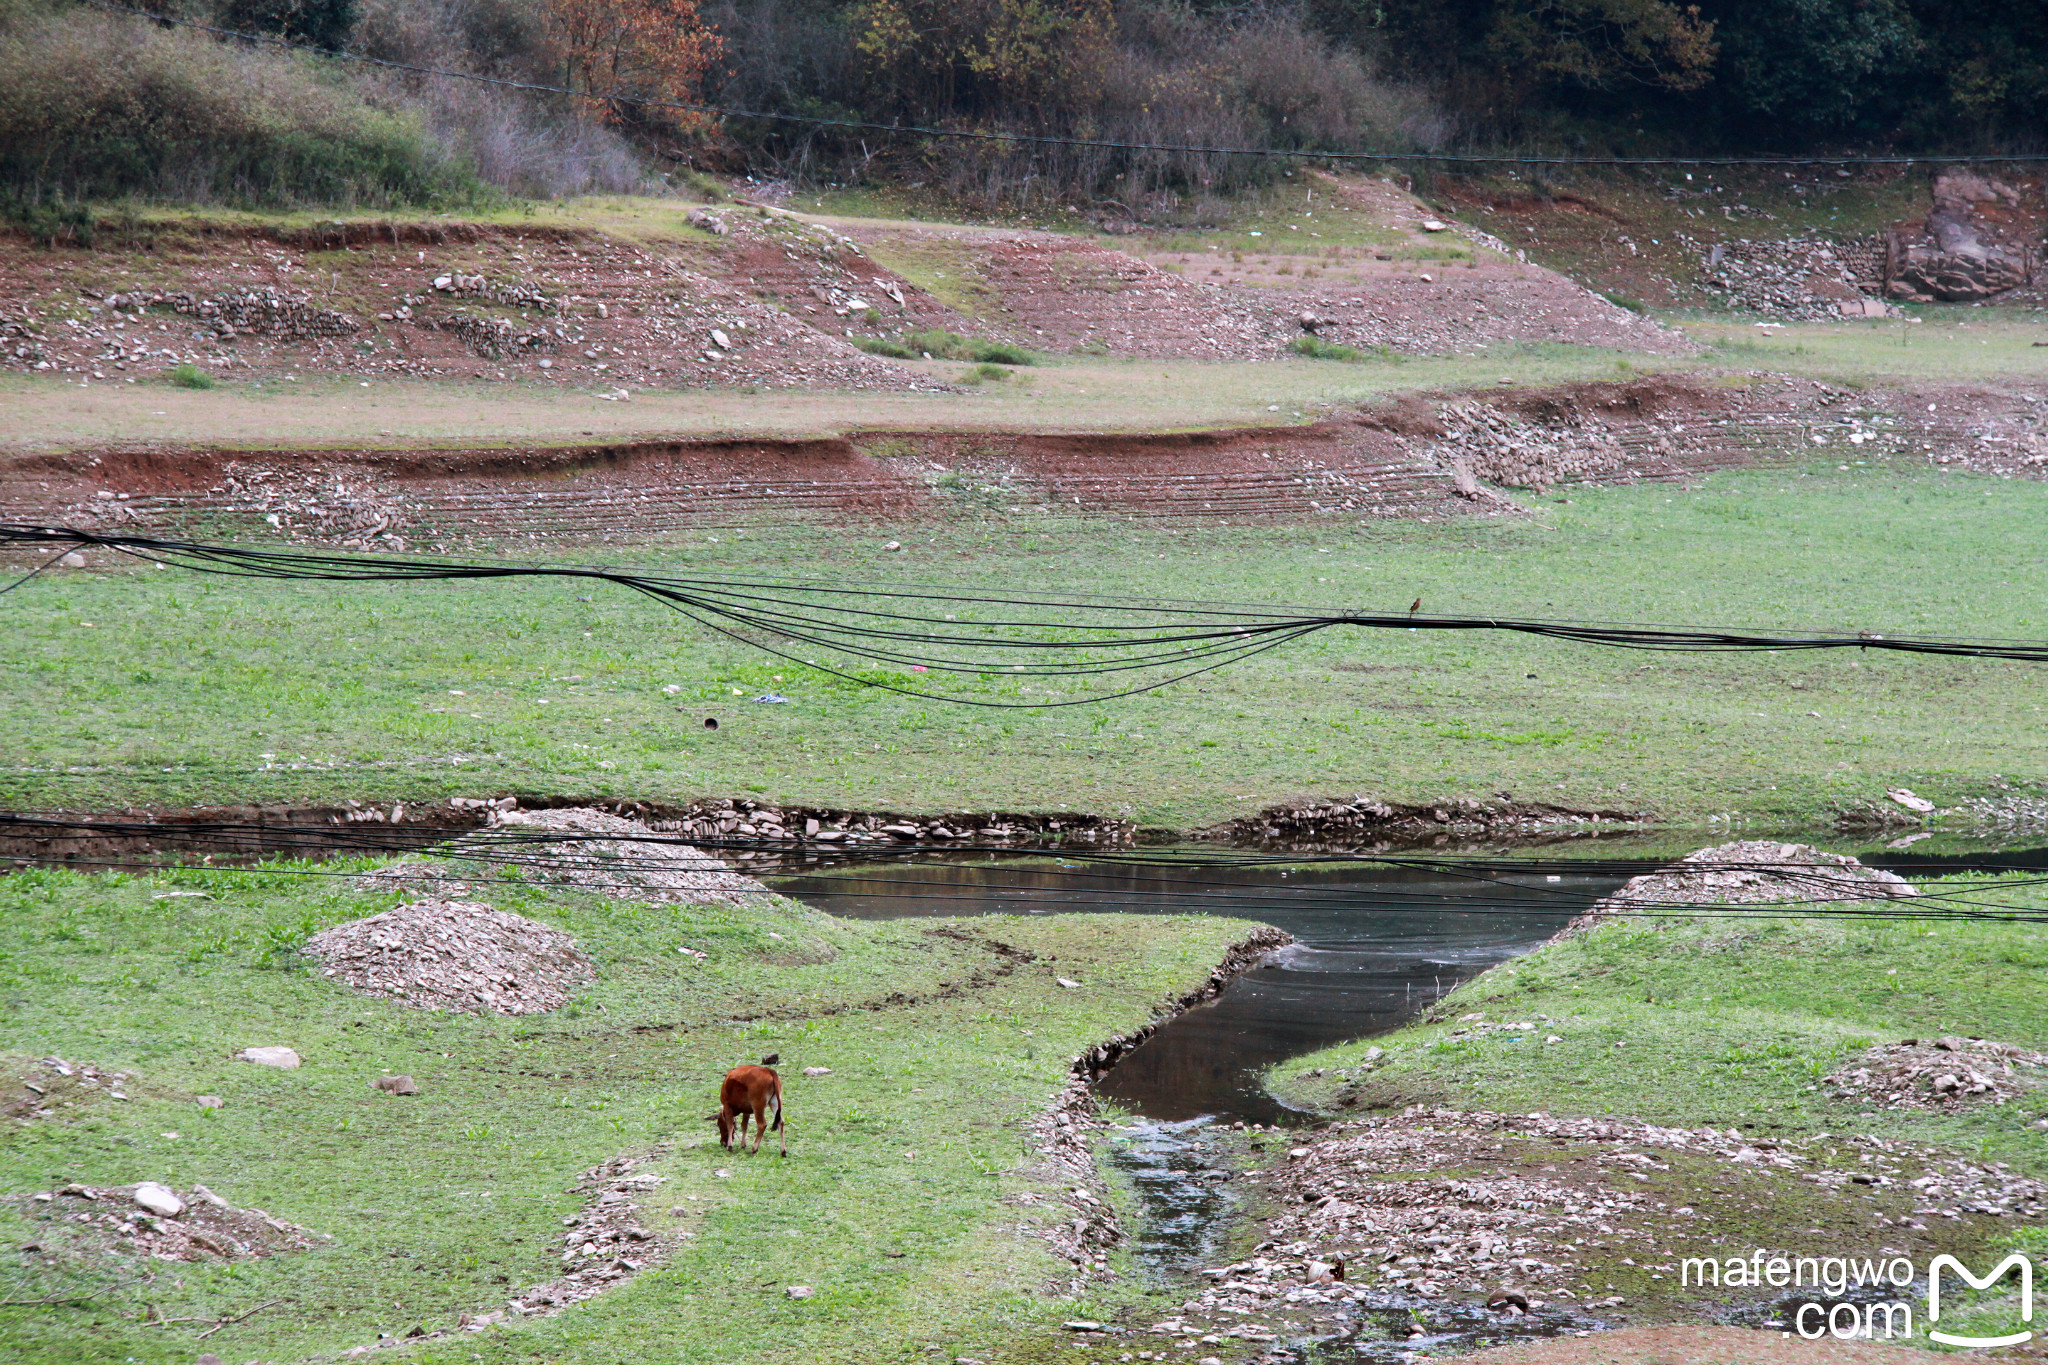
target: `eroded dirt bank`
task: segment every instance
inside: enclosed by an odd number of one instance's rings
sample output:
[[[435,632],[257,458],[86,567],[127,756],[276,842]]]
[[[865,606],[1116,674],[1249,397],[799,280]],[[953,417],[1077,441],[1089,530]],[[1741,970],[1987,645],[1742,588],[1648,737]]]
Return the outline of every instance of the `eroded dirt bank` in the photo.
[[[351,547],[456,549],[467,544],[653,538],[691,527],[906,521],[1047,512],[1221,522],[1263,518],[1369,523],[1377,519],[1520,515],[1507,490],[1541,493],[1569,485],[1691,480],[1716,469],[1815,456],[1903,458],[2008,477],[2048,478],[2048,416],[2040,393],[1969,388],[1858,394],[1816,382],[1764,375],[1715,380],[1665,374],[1633,380],[1458,394],[1417,394],[1306,425],[1172,433],[873,432],[811,439],[663,439],[542,447],[250,450],[152,445],[0,455],[0,519],[91,528],[190,529]]]

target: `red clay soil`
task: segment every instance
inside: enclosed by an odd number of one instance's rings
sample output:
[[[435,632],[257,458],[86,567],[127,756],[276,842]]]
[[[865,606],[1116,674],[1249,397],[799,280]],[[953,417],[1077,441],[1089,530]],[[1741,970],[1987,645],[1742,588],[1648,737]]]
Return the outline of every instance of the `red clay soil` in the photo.
[[[1779,1333],[1727,1327],[1687,1326],[1642,1326],[1597,1333],[1584,1337],[1562,1337],[1476,1351],[1459,1359],[1474,1365],[1925,1365],[1929,1353],[1910,1347],[1879,1342],[1808,1341]]]
[[[427,246],[394,226],[389,234],[318,252],[267,235],[169,234],[129,249],[44,251],[0,237],[0,322],[12,320],[19,335],[0,337],[0,364],[84,383],[156,376],[184,362],[226,379],[333,373],[474,379],[519,377],[598,387],[766,386],[906,390],[942,387],[918,372],[869,355],[731,281],[713,236],[656,251],[596,234],[476,230]],[[224,336],[211,317],[180,310],[168,297],[184,293],[194,307],[266,291],[297,312],[291,319],[264,319]],[[822,240],[823,250],[846,252],[836,241]]]
[[[1377,518],[1520,514],[1495,488],[1691,479],[1711,470],[1765,460],[1881,454],[2022,477],[2048,476],[2048,422],[2028,395],[1971,388],[1855,396],[1812,381],[1757,376],[1735,386],[1663,375],[1622,383],[1581,383],[1460,395],[1415,394],[1311,426],[1162,434],[868,433],[849,438],[642,441],[560,447],[232,452],[208,448],[124,447],[0,456],[0,521],[223,532],[347,546],[451,546],[516,537],[594,540],[798,520],[836,523],[1048,512],[1215,521],[1280,517],[1357,524]]]
[[[1141,258],[1083,240],[1042,233],[971,234],[935,227],[856,230],[855,235],[871,245],[964,250],[983,300],[975,320],[967,320],[926,295],[908,296],[903,325],[974,331],[1048,351],[1094,351],[1147,358],[1183,357],[1246,360],[1275,357],[1304,332],[1304,314],[1326,342],[1412,354],[1472,353],[1502,343],[1553,342],[1663,355],[1691,354],[1693,343],[1549,270],[1505,258],[1426,270],[1365,265],[1359,282],[1283,288],[1202,282],[1157,267]]]
[[[1502,257],[1436,273],[1367,265],[1364,279],[1303,291],[1194,281],[1092,240],[1039,232],[863,226],[853,236],[793,217],[730,207],[685,223],[679,207],[671,241],[635,243],[584,230],[363,222],[326,228],[226,229],[190,224],[111,233],[99,250],[34,248],[19,237],[0,236],[0,366],[85,384],[154,378],[184,363],[230,381],[318,374],[541,380],[604,390],[706,386],[901,390],[944,387],[930,375],[860,351],[852,340],[932,327],[1008,340],[1042,351],[1242,361],[1279,357],[1312,312],[1328,340],[1420,353],[1463,352],[1506,341],[1556,341],[1667,354],[1687,353],[1691,344],[1546,270]],[[871,260],[862,244],[947,252],[977,301],[971,317]]]

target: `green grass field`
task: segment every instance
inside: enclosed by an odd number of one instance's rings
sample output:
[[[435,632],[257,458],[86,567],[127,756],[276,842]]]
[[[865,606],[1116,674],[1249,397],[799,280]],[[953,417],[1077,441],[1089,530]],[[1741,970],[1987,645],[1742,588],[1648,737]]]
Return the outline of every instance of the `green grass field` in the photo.
[[[1954,1034],[2048,1047],[2048,923],[1890,923],[1745,917],[1621,920],[1547,947],[1469,980],[1430,1012],[1435,1019],[1371,1041],[1388,1053],[1378,1068],[1355,1083],[1304,1077],[1311,1068],[1351,1071],[1368,1043],[1351,1044],[1286,1063],[1274,1078],[1279,1093],[1334,1109],[1425,1100],[1504,1111],[1551,1107],[1562,1113],[1626,1114],[1656,1122],[1763,1132],[1868,1131],[2011,1161],[2028,1171],[2048,1174],[2048,1146],[2032,1123],[2048,1113],[2048,1089],[2033,1104],[1984,1105],[1953,1115],[1901,1110],[1875,1114],[1817,1087],[1819,1080],[1871,1043]],[[1458,1017],[1476,1010],[1495,1022],[1549,1017],[1557,1044],[1494,1033],[1451,1039]],[[2032,880],[2008,877],[1991,898],[2042,914],[2048,895]]]
[[[600,966],[598,982],[552,1016],[476,1017],[412,1010],[327,982],[296,949],[309,932],[397,904],[397,893],[364,891],[333,864],[147,878],[23,872],[0,880],[0,915],[10,927],[0,967],[0,1049],[9,1078],[48,1053],[136,1073],[129,1103],[100,1100],[10,1129],[0,1148],[0,1189],[13,1193],[153,1179],[222,1195],[333,1237],[311,1252],[231,1265],[61,1262],[19,1250],[51,1229],[0,1208],[1,1360],[188,1362],[206,1348],[237,1360],[322,1356],[503,1307],[507,1294],[558,1275],[562,1219],[581,1206],[569,1187],[595,1162],[673,1144],[650,1168],[667,1178],[644,1202],[650,1229],[691,1233],[668,1264],[560,1316],[421,1345],[406,1358],[425,1362],[614,1362],[649,1358],[691,1363],[734,1360],[733,1323],[777,1359],[828,1362],[946,1359],[1004,1346],[1004,1360],[1058,1359],[1061,1317],[1114,1312],[1139,1292],[1116,1280],[1078,1304],[1042,1291],[1072,1273],[1029,1229],[1059,1212],[1005,1201],[1044,1186],[1022,1128],[1060,1086],[1076,1052],[1143,1021],[1157,1002],[1196,987],[1245,924],[1216,919],[1078,917],[881,923],[838,921],[777,897],[741,910],[625,904],[511,884],[476,888],[474,896],[572,933]],[[703,1119],[725,1068],[779,1050],[787,1086],[789,1159],[724,1153]],[[305,1067],[282,1072],[227,1060],[243,1046],[281,1043],[301,1051]],[[417,1076],[418,1098],[386,1096],[367,1084],[384,1071]],[[1006,974],[992,939],[1033,955]],[[200,1343],[210,1322],[274,1303]],[[227,1100],[210,1118],[190,1098],[201,1092]],[[98,1291],[85,1302],[20,1303]],[[785,1297],[791,1283],[815,1288],[805,1302]]]
[[[0,600],[9,639],[0,723],[0,804],[23,808],[514,792],[669,799],[730,795],[896,809],[1072,808],[1187,829],[1304,793],[1416,800],[1507,791],[1519,798],[1636,809],[1691,823],[1721,811],[1802,824],[1902,783],[1942,803],[2039,774],[2048,733],[2037,669],[2023,664],[1855,654],[1651,655],[1515,639],[1335,630],[1161,692],[1083,709],[979,710],[856,687],[727,642],[627,593],[565,582],[404,587],[231,581],[164,570],[67,573],[38,580]],[[1695,491],[1661,485],[1571,490],[1569,499],[1528,499],[1529,519],[1376,526],[1157,527],[1105,519],[1021,520],[962,509],[934,525],[711,532],[613,557],[670,572],[727,572],[1402,610],[1418,595],[1432,612],[1965,636],[2041,636],[2048,487],[1911,468],[1821,466],[1716,474]],[[985,701],[1067,700],[1066,683],[966,682]],[[752,703],[765,689],[793,698],[787,707]]]

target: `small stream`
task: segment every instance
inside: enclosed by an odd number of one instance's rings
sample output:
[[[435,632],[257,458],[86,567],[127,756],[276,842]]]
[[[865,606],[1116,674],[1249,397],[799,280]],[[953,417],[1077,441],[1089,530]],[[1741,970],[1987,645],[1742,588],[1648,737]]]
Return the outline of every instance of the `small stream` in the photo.
[[[928,856],[771,879],[776,888],[840,916],[856,918],[1093,912],[1217,914],[1271,923],[1297,938],[1269,963],[1237,978],[1218,998],[1179,1015],[1118,1062],[1098,1085],[1103,1096],[1136,1116],[1106,1143],[1106,1155],[1131,1183],[1145,1213],[1132,1250],[1141,1267],[1165,1278],[1214,1261],[1234,1208],[1229,1164],[1205,1130],[1221,1122],[1281,1128],[1309,1120],[1265,1090],[1262,1073],[1275,1064],[1331,1045],[1396,1029],[1469,977],[1540,944],[1624,878],[1590,874],[1567,863],[1509,874],[1392,868],[1366,864],[1343,867],[1114,864],[1059,859],[934,859]]]

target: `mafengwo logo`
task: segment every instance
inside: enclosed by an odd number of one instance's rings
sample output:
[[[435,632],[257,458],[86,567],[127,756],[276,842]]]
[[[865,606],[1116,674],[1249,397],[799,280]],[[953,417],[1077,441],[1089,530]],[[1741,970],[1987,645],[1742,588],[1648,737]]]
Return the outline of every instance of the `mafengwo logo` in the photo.
[[[1857,1301],[1800,1303],[1783,1333],[1815,1341],[1827,1337],[1846,1340],[1911,1338],[1915,1333],[1914,1303],[1907,1299],[1872,1299],[1870,1291],[1886,1288],[1908,1291],[1919,1277],[1909,1258],[1785,1257],[1757,1251],[1750,1258],[1686,1259],[1681,1263],[1681,1285],[1729,1287],[1813,1288],[1822,1299],[1836,1299],[1857,1290]],[[1979,1277],[1953,1255],[1941,1254],[1928,1263],[1925,1334],[1931,1341],[1971,1350],[2019,1345],[2032,1340],[2033,1264],[2025,1254],[2014,1252],[1998,1263],[1988,1274]],[[2016,1273],[2019,1296],[2019,1320],[2025,1330],[1998,1336],[1974,1336],[1942,1331],[1944,1273],[1972,1289],[1989,1291]]]
[[[1929,1266],[1928,1335],[1931,1340],[1954,1346],[1970,1348],[1989,1348],[2021,1344],[2031,1339],[2033,1269],[2030,1260],[2022,1253],[2013,1253],[1980,1280],[1951,1255],[1937,1256]],[[1990,1288],[2009,1272],[2016,1270],[2019,1278],[2020,1320],[2029,1329],[1999,1337],[1977,1337],[1954,1335],[1935,1330],[1932,1324],[1939,1321],[1941,1314],[1941,1276],[1944,1268],[1950,1268],[1971,1287],[1980,1290]]]

